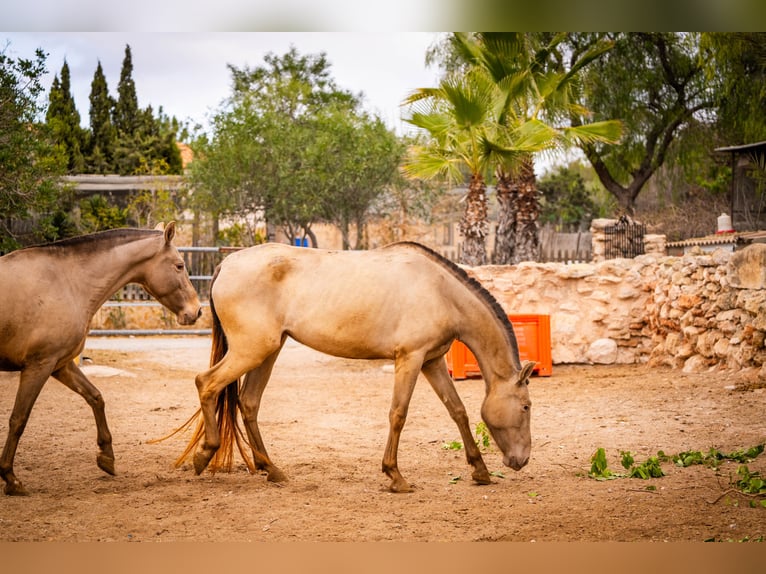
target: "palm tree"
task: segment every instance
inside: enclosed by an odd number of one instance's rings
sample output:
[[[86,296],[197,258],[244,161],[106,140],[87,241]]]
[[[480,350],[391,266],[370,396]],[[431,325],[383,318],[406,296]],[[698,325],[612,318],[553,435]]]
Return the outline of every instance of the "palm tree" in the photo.
[[[412,146],[403,168],[405,175],[424,179],[441,178],[460,185],[468,181],[468,190],[465,200],[465,210],[458,227],[464,239],[461,263],[468,265],[482,265],[487,262],[485,240],[489,230],[486,193],[487,179],[491,174],[493,166],[499,163],[514,163],[520,155],[543,149],[551,136],[545,126],[536,121],[510,126],[499,120],[504,108],[504,93],[483,68],[476,67],[464,72],[452,74],[444,78],[436,88],[419,88],[405,99],[402,105],[410,105],[411,114],[405,120],[426,132],[429,137],[425,144]]]
[[[599,43],[583,54],[578,55],[566,66],[553,57],[561,55],[556,49],[567,38],[565,34],[546,35],[527,33],[480,33],[471,35],[456,33],[450,37],[452,47],[462,60],[468,62],[469,66],[484,70],[498,87],[505,101],[497,119],[507,127],[534,121],[541,122],[538,132],[548,134],[550,138],[540,149],[549,149],[570,145],[575,142],[616,142],[620,135],[620,124],[613,121],[587,123],[583,120],[579,126],[567,125],[572,116],[583,118],[588,114],[578,103],[579,71],[610,48],[609,44]],[[539,252],[539,207],[532,152],[502,159],[495,166],[497,180],[496,189],[499,211],[493,262],[500,264],[510,264],[525,260],[536,260]]]

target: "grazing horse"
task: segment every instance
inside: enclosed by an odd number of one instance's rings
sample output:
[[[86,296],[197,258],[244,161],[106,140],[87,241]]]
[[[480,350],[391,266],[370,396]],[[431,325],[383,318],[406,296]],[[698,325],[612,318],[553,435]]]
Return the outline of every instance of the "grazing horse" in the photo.
[[[109,297],[129,282],[139,283],[154,297],[177,315],[178,322],[185,325],[193,324],[201,314],[201,305],[187,274],[183,260],[171,242],[175,232],[175,222],[170,222],[164,230],[120,229],[91,234],[15,251],[0,258],[0,371],[20,371],[20,381],[9,424],[8,436],[0,459],[0,476],[5,482],[5,494],[22,495],[28,494],[12,470],[18,444],[33,406],[45,382],[52,376],[83,397],[93,410],[97,428],[98,466],[107,473],[114,474],[114,455],[101,394],[73,361],[82,351],[92,318]]]
[[[490,484],[490,476],[471,432],[466,411],[449,374],[444,357],[454,339],[461,340],[476,354],[487,390],[480,412],[507,466],[519,471],[528,461],[531,446],[528,380],[535,363],[521,363],[512,325],[496,300],[462,269],[422,245],[405,241],[371,251],[342,252],[297,248],[273,243],[254,247],[229,255],[216,271],[210,292],[214,327],[210,369],[196,376],[202,416],[194,436],[177,462],[178,466],[196,449],[193,460],[197,475],[216,457],[210,469],[230,468],[234,442],[251,470],[266,470],[268,480],[280,482],[286,476],[269,460],[257,423],[260,400],[278,355],[288,336],[316,350],[339,357],[361,359],[392,359],[395,363],[395,383],[389,416],[390,428],[381,469],[391,478],[390,491],[405,492],[411,489],[396,465],[398,444],[418,374],[422,371],[456,423],[465,446],[468,463],[474,467],[472,478],[480,484]],[[240,410],[247,434],[244,438],[235,418]],[[246,456],[243,441],[250,445],[255,465]]]

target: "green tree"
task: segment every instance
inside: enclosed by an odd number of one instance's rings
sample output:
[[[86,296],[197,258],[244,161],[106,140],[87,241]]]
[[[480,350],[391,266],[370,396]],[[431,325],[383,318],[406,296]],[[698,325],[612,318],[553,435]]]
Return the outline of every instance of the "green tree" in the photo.
[[[114,172],[114,155],[116,136],[116,131],[112,121],[112,112],[115,103],[109,92],[101,63],[99,60],[91,85],[91,89],[89,97],[90,107],[89,111],[90,127],[90,136],[87,154],[86,163],[89,173],[104,174]]]
[[[368,247],[364,233],[375,203],[396,179],[398,166],[404,154],[403,145],[381,120],[362,113],[351,113],[341,108],[335,113],[319,116],[318,135],[313,156],[317,163],[313,171],[325,187],[321,192],[324,219],[336,225],[341,231],[343,249],[359,249]],[[351,225],[355,228],[356,235],[352,242]]]
[[[70,72],[68,64],[65,60],[61,70],[61,79],[55,75],[49,95],[49,101],[46,116],[46,123],[50,129],[55,142],[61,147],[61,151],[67,160],[67,171],[72,174],[83,173],[85,164],[83,154],[83,149],[85,145],[85,132],[80,125],[80,116],[71,93]]]
[[[118,95],[112,107],[112,121],[115,131],[115,142],[113,156],[113,169],[121,175],[130,175],[151,173],[158,174],[180,174],[182,170],[182,163],[179,149],[176,144],[176,126],[163,113],[160,107],[159,116],[155,117],[153,108],[149,106],[143,109],[139,107],[136,87],[133,77],[133,64],[130,46],[126,46],[120,77],[117,89]]]
[[[766,139],[766,33],[761,32],[753,33],[738,32],[734,33],[702,33],[700,42],[706,82],[714,87],[716,108],[715,123],[720,139],[728,145],[733,145],[757,142]]]
[[[553,173],[547,174],[540,179],[538,186],[542,196],[540,220],[556,226],[586,228],[594,217],[598,216],[599,208],[591,194],[582,175],[566,166],[560,168]]]
[[[376,133],[386,142],[390,135],[375,130],[378,123],[359,111],[359,97],[338,88],[330,74],[330,65],[324,54],[303,56],[293,47],[283,56],[266,54],[263,65],[253,68],[229,67],[233,78],[233,94],[213,118],[211,139],[202,138],[193,144],[197,159],[190,167],[194,190],[192,200],[196,209],[209,210],[216,215],[234,215],[251,227],[251,241],[255,241],[254,214],[263,213],[271,224],[279,226],[291,240],[312,237],[311,224],[321,220],[331,220],[343,229],[345,217],[364,224],[364,203],[370,190],[380,191],[383,179],[371,167],[376,163],[362,154],[367,151],[352,145],[359,142],[371,143],[363,134]],[[364,181],[354,180],[348,169],[356,171]]]
[[[649,179],[666,161],[671,146],[677,137],[714,110],[715,97],[704,75],[704,58],[699,49],[699,35],[691,33],[647,33],[571,34],[560,57],[566,59],[568,53],[579,53],[602,36],[613,42],[613,49],[589,65],[585,74],[584,105],[599,118],[617,118],[625,125],[624,137],[618,146],[607,146],[585,141],[581,147],[605,188],[616,198],[622,212],[633,215],[637,197]],[[577,126],[583,119],[573,115],[572,122]]]
[[[129,45],[126,45],[124,56],[121,69],[120,78],[117,89],[118,96],[113,109],[113,123],[117,132],[118,137],[127,139],[135,136],[139,129],[141,119],[139,113],[138,101],[135,83],[132,76],[133,72],[132,53]]]
[[[520,33],[484,34],[454,34],[450,38],[453,52],[460,55],[449,62],[466,62],[449,73],[448,78],[461,77],[469,90],[459,89],[440,96],[438,91],[418,91],[405,102],[411,103],[423,97],[453,101],[439,111],[434,109],[426,115],[448,117],[454,112],[459,116],[472,94],[484,94],[483,99],[473,98],[474,103],[483,102],[460,120],[464,126],[451,130],[438,123],[417,122],[435,137],[433,142],[443,141],[448,144],[437,151],[445,161],[470,157],[470,162],[463,161],[471,176],[465,214],[461,222],[461,232],[466,239],[464,262],[475,265],[485,263],[484,237],[488,229],[484,180],[486,169],[495,170],[498,202],[500,208],[495,261],[505,263],[537,259],[539,250],[538,227],[539,208],[534,173],[533,153],[579,142],[615,141],[619,136],[619,123],[612,121],[570,124],[561,120],[565,113],[583,113],[575,98],[577,72],[599,53],[594,51],[577,61],[567,71],[550,67],[550,54],[563,38],[560,34],[550,39]],[[476,139],[467,138],[468,148],[463,150],[453,144],[461,141],[456,133],[472,134]],[[421,168],[437,158],[421,155]],[[469,87],[478,79],[482,87]]]
[[[110,203],[108,199],[102,195],[98,194],[81,199],[79,203],[80,217],[80,223],[84,232],[96,232],[126,226],[128,221],[128,210],[121,208]]]
[[[56,223],[61,224],[56,206],[60,195],[58,179],[66,167],[63,156],[55,145],[45,125],[39,121],[43,111],[40,100],[43,90],[40,81],[45,72],[46,55],[41,49],[37,49],[33,58],[13,58],[6,54],[7,46],[0,54],[0,252],[11,250],[24,242],[55,238],[61,233]]]
[[[597,43],[562,66],[553,56],[565,38],[564,34],[514,33],[478,33],[474,34],[452,34],[451,39],[453,49],[468,65],[482,68],[492,78],[503,95],[504,104],[498,120],[511,128],[527,121],[539,121],[549,133],[549,140],[540,149],[571,146],[575,142],[615,142],[620,134],[619,124],[613,121],[589,122],[583,119],[587,114],[580,104],[580,71],[612,47],[606,42]],[[496,193],[499,209],[493,263],[504,264],[537,259],[539,252],[539,220],[540,209],[534,169],[534,154],[528,153],[517,156],[501,157],[496,167]],[[570,125],[570,114],[578,118],[577,125]]]
[[[437,88],[419,88],[405,99],[404,105],[409,106],[406,121],[423,130],[428,138],[424,144],[412,146],[403,167],[409,177],[427,179],[439,178],[458,185],[468,183],[464,212],[459,223],[460,232],[464,239],[461,262],[468,265],[482,265],[486,263],[486,239],[489,229],[486,191],[487,181],[497,156],[512,156],[520,151],[504,144],[512,139],[507,127],[500,122],[499,116],[503,108],[503,94],[489,76],[479,67],[464,72],[454,72],[444,77]]]

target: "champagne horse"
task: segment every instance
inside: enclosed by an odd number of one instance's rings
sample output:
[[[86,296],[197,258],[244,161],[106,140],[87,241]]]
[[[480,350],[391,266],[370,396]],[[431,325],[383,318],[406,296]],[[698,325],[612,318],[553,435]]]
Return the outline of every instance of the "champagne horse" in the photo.
[[[447,409],[460,432],[475,482],[488,485],[491,478],[470,430],[467,414],[450,376],[444,357],[454,339],[462,340],[476,355],[487,389],[480,413],[502,454],[504,464],[518,471],[528,462],[531,447],[528,381],[535,363],[521,362],[512,324],[496,300],[464,270],[424,246],[406,241],[370,251],[337,252],[270,244],[248,248],[228,256],[216,270],[211,289],[213,328],[211,368],[195,377],[202,413],[196,432],[177,462],[179,466],[191,453],[197,475],[210,465],[211,470],[231,468],[231,458],[235,442],[251,470],[264,470],[271,481],[283,481],[286,475],[270,461],[257,422],[260,400],[279,353],[288,336],[318,351],[339,357],[361,359],[391,359],[395,362],[394,390],[389,415],[390,428],[381,468],[390,479],[390,491],[407,492],[411,488],[397,467],[398,444],[418,374],[422,372]],[[247,434],[242,432],[236,415],[239,409]],[[251,462],[245,445],[249,445],[253,458]]]
[[[28,493],[14,474],[13,463],[18,444],[33,406],[44,384],[51,375],[86,400],[92,409],[97,427],[98,466],[107,473],[114,474],[114,458],[111,435],[106,421],[103,396],[76,365],[75,358],[82,352],[92,317],[108,298],[129,282],[139,283],[154,297],[174,313],[181,324],[193,324],[201,314],[200,302],[187,274],[183,260],[172,243],[176,226],[172,221],[162,230],[120,229],[91,234],[12,252],[0,258],[0,371],[20,371],[19,385],[9,424],[8,434],[0,461],[0,476],[5,482],[4,492],[9,495],[24,495]]]

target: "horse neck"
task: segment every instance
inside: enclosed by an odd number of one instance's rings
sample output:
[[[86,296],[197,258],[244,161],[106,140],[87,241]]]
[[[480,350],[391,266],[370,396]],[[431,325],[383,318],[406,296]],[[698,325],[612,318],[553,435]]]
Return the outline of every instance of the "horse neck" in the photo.
[[[478,300],[476,304],[472,304],[472,310],[464,316],[469,318],[462,323],[460,329],[460,340],[465,343],[477,359],[479,366],[488,388],[503,381],[515,380],[514,375],[520,372],[521,368],[516,341],[511,344],[505,326],[484,301]]]
[[[84,256],[79,256],[77,265],[79,273],[77,281],[81,281],[90,288],[89,305],[94,314],[112,295],[126,284],[139,281],[143,272],[142,263],[156,253],[156,247],[157,237],[147,236],[116,245],[106,243],[96,246]]]

